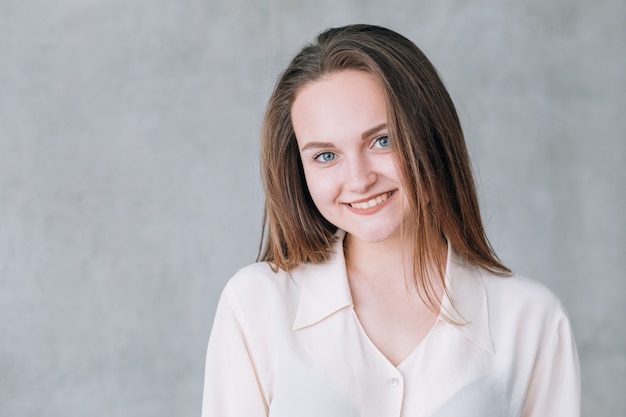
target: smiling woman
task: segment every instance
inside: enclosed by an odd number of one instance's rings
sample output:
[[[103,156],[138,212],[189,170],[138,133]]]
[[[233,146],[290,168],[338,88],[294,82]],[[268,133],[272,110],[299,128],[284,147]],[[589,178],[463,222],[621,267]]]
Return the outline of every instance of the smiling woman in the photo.
[[[455,108],[434,67],[413,43],[389,29],[365,24],[326,30],[295,57],[280,77],[267,107],[262,140],[262,168],[266,197],[266,238],[258,262],[239,271],[228,283],[219,301],[207,353],[202,417],[310,417],[450,416],[500,417],[579,416],[579,374],[577,353],[566,312],[554,294],[536,282],[513,274],[499,261],[484,234],[465,142]]]

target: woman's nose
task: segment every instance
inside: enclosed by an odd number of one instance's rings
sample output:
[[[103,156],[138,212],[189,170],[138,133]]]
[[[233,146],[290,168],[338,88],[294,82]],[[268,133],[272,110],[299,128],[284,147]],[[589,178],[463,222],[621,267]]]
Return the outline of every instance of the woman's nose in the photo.
[[[356,193],[366,193],[376,181],[377,176],[366,157],[358,157],[350,160],[347,165],[347,170],[345,180],[345,186],[348,191]]]

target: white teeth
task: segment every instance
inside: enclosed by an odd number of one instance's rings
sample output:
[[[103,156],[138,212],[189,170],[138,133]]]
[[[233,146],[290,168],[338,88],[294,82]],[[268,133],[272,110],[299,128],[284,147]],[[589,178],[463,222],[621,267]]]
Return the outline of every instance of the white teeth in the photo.
[[[383,194],[378,196],[372,199],[365,202],[355,203],[351,203],[350,206],[357,209],[365,209],[376,206],[386,200],[391,194],[389,193],[385,193]]]

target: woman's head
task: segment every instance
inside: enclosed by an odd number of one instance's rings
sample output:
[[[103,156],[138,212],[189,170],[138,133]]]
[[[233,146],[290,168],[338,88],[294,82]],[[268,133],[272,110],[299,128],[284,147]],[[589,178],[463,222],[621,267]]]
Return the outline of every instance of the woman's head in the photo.
[[[386,101],[388,135],[405,194],[409,214],[404,235],[414,243],[418,270],[435,258],[428,249],[433,240],[446,237],[449,243],[472,262],[487,269],[505,272],[506,268],[498,263],[485,237],[480,217],[473,178],[460,123],[454,106],[436,70],[424,54],[408,39],[388,29],[369,25],[353,25],[326,30],[314,42],[304,47],[290,63],[279,79],[267,106],[262,135],[262,173],[266,196],[266,243],[260,259],[268,261],[281,268],[290,269],[303,262],[321,262],[327,258],[336,227],[321,215],[313,202],[307,187],[292,119],[292,107],[299,93],[307,86],[329,75],[347,71],[359,71],[367,74],[378,83]]]
[[[387,101],[379,82],[368,73],[352,70],[343,70],[324,75],[321,79],[309,83],[300,89],[291,108],[291,120],[297,141],[308,192],[321,215],[332,224],[348,233],[349,238],[346,249],[350,249],[349,242],[396,242],[403,246],[402,231],[405,220],[410,217],[403,186],[387,123]]]

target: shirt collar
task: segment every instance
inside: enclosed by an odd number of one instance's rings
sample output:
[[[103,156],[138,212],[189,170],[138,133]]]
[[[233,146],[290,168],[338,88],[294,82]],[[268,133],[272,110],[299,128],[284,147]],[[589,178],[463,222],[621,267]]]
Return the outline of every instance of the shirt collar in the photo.
[[[297,313],[292,330],[297,330],[314,324],[324,319],[342,308],[353,306],[352,298],[347,276],[343,247],[343,239],[346,233],[340,230],[336,234],[336,240],[333,246],[331,255],[327,261],[319,264],[307,263],[301,265],[292,272],[292,277],[300,285],[300,296]]]
[[[452,326],[475,345],[493,355],[494,349],[490,329],[487,296],[481,269],[472,265],[457,253],[452,246],[448,245],[448,253],[446,267],[446,285],[449,293],[444,295],[442,301],[442,311],[438,319]],[[453,322],[445,320],[443,316],[445,313]]]
[[[494,354],[494,350],[489,327],[487,296],[480,270],[470,264],[460,256],[449,244],[446,266],[446,282],[449,296],[444,294],[441,313],[438,320],[452,326],[471,342],[489,353]],[[318,323],[341,309],[354,306],[347,277],[343,246],[344,231],[337,232],[331,255],[327,261],[319,264],[307,263],[301,265],[292,272],[293,279],[300,285],[300,297],[293,330],[301,329]],[[451,318],[452,322],[445,320],[443,314]]]

